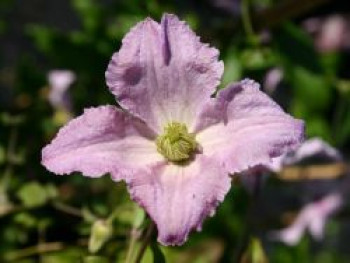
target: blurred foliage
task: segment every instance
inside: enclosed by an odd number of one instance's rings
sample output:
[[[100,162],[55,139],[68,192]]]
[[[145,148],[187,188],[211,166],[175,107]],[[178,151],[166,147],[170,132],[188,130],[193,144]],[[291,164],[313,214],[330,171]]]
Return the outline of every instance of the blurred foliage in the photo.
[[[320,137],[338,147],[347,157],[350,141],[350,89],[349,50],[324,53],[315,50],[314,39],[300,26],[307,15],[301,14],[296,18],[285,20],[272,28],[259,32],[246,32],[241,22],[240,8],[234,12],[219,8],[215,0],[199,1],[141,1],[137,0],[117,1],[73,0],[66,3],[79,25],[66,30],[42,21],[14,21],[8,18],[26,11],[17,1],[0,1],[0,38],[11,38],[11,30],[16,27],[27,46],[19,51],[12,62],[0,61],[0,170],[2,174],[0,184],[0,261],[25,263],[38,262],[46,263],[67,262],[123,262],[129,253],[138,253],[149,221],[141,210],[130,200],[124,185],[112,183],[111,178],[87,179],[78,174],[63,177],[52,175],[40,165],[41,148],[48,143],[68,116],[51,106],[48,100],[49,89],[46,77],[47,72],[53,69],[70,69],[77,75],[77,80],[70,89],[73,103],[73,115],[79,115],[84,108],[104,104],[114,104],[115,100],[105,86],[104,73],[110,58],[119,48],[123,37],[134,24],[148,16],[159,20],[163,12],[175,13],[188,22],[202,40],[220,49],[221,57],[225,64],[225,71],[220,89],[230,83],[248,77],[263,83],[266,75],[271,69],[278,68],[283,71],[283,78],[274,91],[267,92],[290,113],[306,121],[307,137]],[[345,240],[338,238],[341,229],[346,227],[344,222],[333,222],[334,229],[327,229],[327,238],[322,242],[316,243],[308,235],[294,248],[267,239],[269,231],[281,227],[281,211],[255,217],[249,227],[246,216],[250,208],[251,196],[241,184],[235,184],[214,217],[206,220],[202,232],[192,234],[183,247],[161,247],[152,236],[151,246],[146,249],[143,262],[193,262],[197,263],[222,262],[232,262],[240,253],[245,255],[245,262],[349,262],[349,251],[337,246]],[[294,208],[306,198],[291,186],[270,176],[266,183],[266,192],[280,189],[295,202],[285,204],[283,212]],[[272,8],[281,1],[253,1],[223,0],[233,4],[248,3],[251,14],[256,14],[263,8]],[[255,237],[248,245],[244,243],[247,226]],[[70,14],[62,13],[62,21]],[[309,11],[314,15],[318,14],[317,9]],[[272,210],[275,203],[270,204]]]

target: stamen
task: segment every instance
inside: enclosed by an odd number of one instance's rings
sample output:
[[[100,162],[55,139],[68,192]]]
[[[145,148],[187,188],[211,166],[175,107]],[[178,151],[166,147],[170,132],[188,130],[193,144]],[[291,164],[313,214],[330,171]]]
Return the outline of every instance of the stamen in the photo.
[[[180,162],[189,159],[197,147],[197,143],[195,140],[195,135],[188,132],[186,125],[176,122],[170,122],[164,129],[164,133],[156,138],[156,143],[158,152],[162,154],[166,158],[170,161],[176,162]]]

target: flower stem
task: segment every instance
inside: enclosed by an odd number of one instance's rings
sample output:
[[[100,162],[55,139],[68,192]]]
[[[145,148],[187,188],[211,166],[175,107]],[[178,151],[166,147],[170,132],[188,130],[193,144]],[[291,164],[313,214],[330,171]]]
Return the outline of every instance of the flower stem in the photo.
[[[44,243],[34,246],[10,252],[5,255],[5,259],[9,261],[16,261],[23,258],[28,257],[39,254],[57,251],[62,250],[64,247],[63,243],[59,242],[53,242],[49,243]]]
[[[18,133],[16,125],[11,128],[9,139],[9,142],[7,151],[6,156],[7,161],[7,165],[5,169],[4,177],[2,178],[1,187],[1,191],[5,192],[7,188],[11,178],[10,179],[12,172],[13,166],[15,163],[15,150],[17,142]]]
[[[126,261],[124,262],[129,263],[133,262],[132,261],[132,257],[137,238],[138,239],[139,236],[139,230],[135,227],[133,227],[131,231],[130,238],[129,246],[127,252]]]
[[[78,217],[83,217],[83,215],[80,209],[76,208],[59,201],[55,201],[54,203],[53,201],[53,207],[58,210],[65,213]]]
[[[135,263],[140,263],[143,257],[147,247],[149,244],[151,240],[151,238],[155,228],[155,224],[151,221],[146,231],[146,233],[143,241],[136,257]]]
[[[254,186],[253,192],[250,203],[250,206],[247,212],[246,218],[245,222],[247,222],[246,225],[242,240],[241,241],[239,246],[238,247],[236,254],[233,258],[235,260],[232,262],[241,262],[242,257],[245,251],[249,244],[251,234],[252,234],[254,227],[254,219],[255,215],[254,213],[257,209],[257,202],[260,196],[261,192],[262,180],[263,175],[264,174],[260,173],[255,175],[257,177]]]
[[[15,150],[17,142],[18,136],[18,131],[16,126],[12,126],[11,129],[9,137],[9,142],[6,154],[7,165],[3,174],[3,178],[1,178],[0,185],[0,205],[2,208],[0,212],[0,214],[6,214],[11,211],[13,207],[8,198],[7,193],[11,179],[14,164],[16,164],[15,159]]]
[[[253,27],[251,18],[250,13],[250,0],[242,0],[241,3],[241,11],[242,15],[241,16],[242,20],[243,28],[247,36],[249,44],[250,43],[256,46],[260,43],[258,43],[258,38],[255,33]]]
[[[140,208],[141,207],[135,206],[135,215],[130,234],[130,238],[128,250],[127,249],[126,263],[130,263],[132,262],[134,257],[133,256],[134,249],[136,242],[139,238],[141,234],[141,226],[145,219],[145,214],[143,210]]]

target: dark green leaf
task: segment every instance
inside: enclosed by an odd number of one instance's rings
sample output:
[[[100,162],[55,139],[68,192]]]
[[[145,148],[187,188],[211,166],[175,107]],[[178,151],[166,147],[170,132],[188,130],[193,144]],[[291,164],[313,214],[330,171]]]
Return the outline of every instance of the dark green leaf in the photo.
[[[157,242],[152,242],[151,244],[151,248],[153,255],[153,262],[156,263],[166,263],[166,261],[165,257],[163,253],[159,247]]]

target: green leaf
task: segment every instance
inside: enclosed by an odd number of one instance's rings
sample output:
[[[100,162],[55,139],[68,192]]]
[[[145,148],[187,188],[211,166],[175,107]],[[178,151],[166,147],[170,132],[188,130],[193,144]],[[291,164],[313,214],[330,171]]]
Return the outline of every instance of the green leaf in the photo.
[[[222,81],[221,88],[224,88],[227,84],[240,80],[242,76],[242,67],[237,50],[233,49],[232,49],[227,52],[227,55],[224,60],[225,68]]]
[[[8,126],[16,126],[22,124],[25,120],[25,116],[23,115],[12,115],[6,112],[2,112],[0,116],[0,122],[5,125]]]
[[[45,186],[46,191],[47,195],[50,199],[54,199],[54,198],[58,197],[58,191],[55,185],[51,184],[49,184]]]
[[[32,183],[25,184],[18,192],[17,196],[21,201],[24,206],[29,207],[36,207],[44,205],[48,200],[49,198],[46,188],[36,182],[30,182]]]
[[[337,90],[342,94],[340,95],[346,96],[350,98],[350,81],[348,80],[339,80],[336,82],[336,86]]]
[[[98,27],[98,25],[101,20],[100,18],[101,14],[101,6],[100,6],[98,1],[92,0],[73,0],[72,2],[73,6],[79,15],[82,21],[83,26],[86,30],[91,32],[95,31]]]
[[[6,153],[5,149],[1,144],[0,146],[0,165],[4,163],[5,163],[6,159]]]
[[[39,50],[47,54],[47,53],[52,52],[53,44],[54,40],[56,36],[56,32],[53,30],[44,26],[40,25],[36,25],[30,24],[25,27],[25,32],[33,39],[36,46]]]
[[[275,60],[274,56],[272,52],[269,48],[249,48],[242,51],[240,59],[243,67],[250,70],[257,70],[266,68],[271,66],[274,64]]]
[[[151,248],[153,255],[153,262],[156,263],[166,263],[166,261],[165,257],[163,253],[159,247],[157,242],[152,242],[150,248],[151,246]]]
[[[303,30],[296,26],[291,23],[285,23],[279,30],[275,31],[274,38],[276,44],[277,49],[280,53],[282,58],[289,64],[292,66],[300,66],[313,72],[318,73],[322,72],[321,64],[314,47],[311,37],[304,32]]]
[[[37,226],[38,221],[35,217],[30,214],[26,212],[22,212],[17,214],[16,214],[14,218],[14,221],[18,224],[22,225],[28,228],[33,228]]]
[[[290,81],[294,87],[296,99],[299,102],[304,104],[307,108],[308,112],[323,112],[328,109],[332,100],[332,90],[329,82],[324,76],[320,74],[316,74],[302,67],[298,67],[296,66],[288,72]],[[304,115],[299,117],[305,117]]]
[[[135,210],[135,215],[133,223],[133,227],[136,228],[140,228],[146,217],[145,213],[143,209],[137,206],[135,209],[136,211]]]
[[[81,257],[82,253],[81,249],[77,248],[73,248],[69,247],[61,251],[53,251],[49,253],[43,253],[39,256],[42,258],[42,263],[63,263],[61,262],[67,263],[71,263],[82,262]]]
[[[107,258],[106,257],[98,256],[88,256],[86,257],[85,257],[83,262],[86,263],[107,263],[109,262]]]
[[[329,125],[322,115],[317,115],[319,116],[313,116],[307,119],[306,120],[307,125],[306,126],[306,133],[308,137],[320,137],[327,141],[332,142],[331,130]]]
[[[88,207],[83,207],[82,210],[82,214],[85,221],[89,223],[93,223],[96,219],[97,221],[97,217],[92,213]]]

